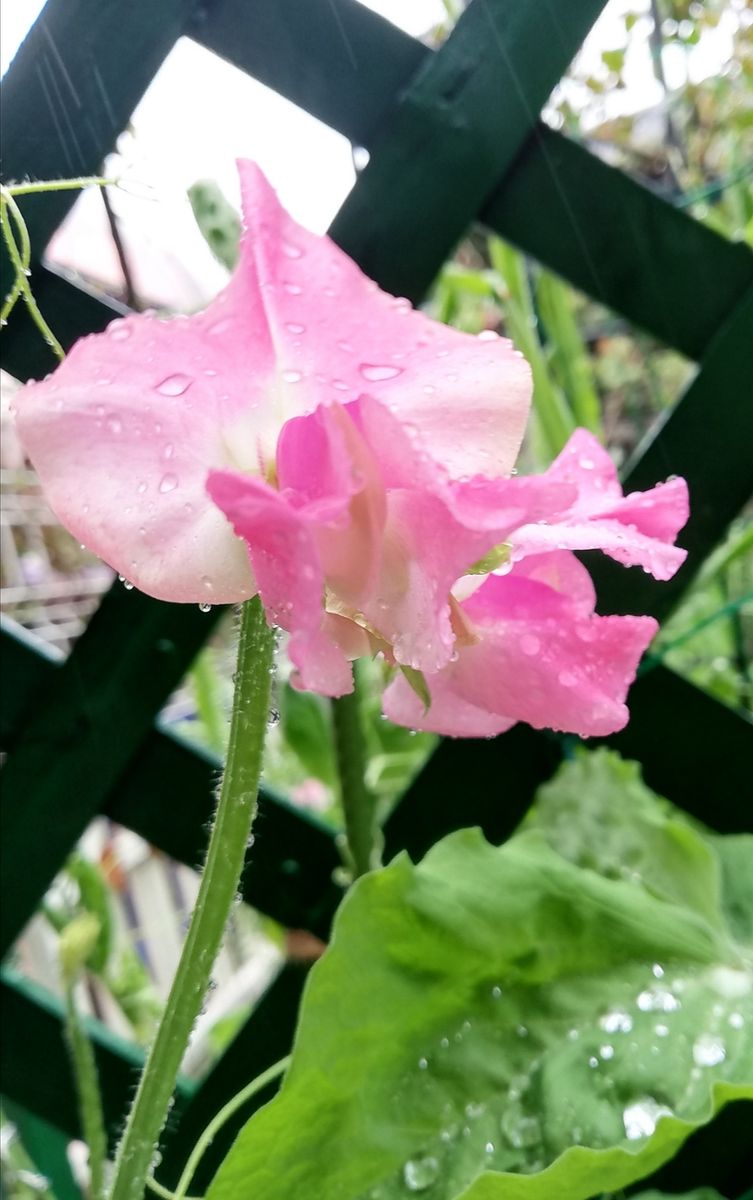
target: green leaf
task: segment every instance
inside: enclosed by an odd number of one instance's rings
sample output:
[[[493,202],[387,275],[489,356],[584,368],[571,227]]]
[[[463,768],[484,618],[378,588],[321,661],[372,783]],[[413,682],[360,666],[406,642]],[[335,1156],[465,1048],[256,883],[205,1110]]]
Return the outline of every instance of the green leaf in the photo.
[[[612,72],[619,74],[624,67],[625,53],[625,49],[616,49],[612,50],[606,50],[601,53],[601,59],[605,66]]]
[[[424,711],[427,712],[431,704],[431,696],[426,679],[422,671],[401,664],[399,668],[406,681],[424,706]]]
[[[470,575],[476,574],[485,575],[496,569],[509,561],[511,549],[511,544],[503,542],[495,546],[485,555],[468,568],[466,573]]]
[[[241,230],[241,221],[233,206],[227,201],[217,184],[211,180],[199,180],[188,188],[188,196],[196,221],[203,236],[216,259],[230,271],[237,265]]]
[[[336,776],[330,716],[327,703],[317,696],[297,690],[286,683],[280,693],[280,728],[285,741],[294,752],[307,772],[331,786]]]
[[[242,1132],[210,1189],[209,1200],[275,1200],[308,1194],[322,1200],[394,1200],[419,1192],[434,1200],[582,1200],[646,1176],[674,1154],[684,1139],[729,1099],[753,1095],[753,982],[751,950],[734,943],[724,915],[723,885],[740,874],[742,856],[729,855],[722,871],[710,839],[651,796],[628,765],[602,759],[600,799],[585,798],[583,823],[572,799],[586,769],[577,759],[559,781],[561,797],[546,791],[531,826],[500,848],[488,845],[476,830],[457,832],[436,845],[417,867],[404,856],[357,882],[337,917],[332,945],[311,973],[290,1071],[277,1098],[254,1116]],[[734,903],[753,929],[750,895],[736,885]],[[630,875],[621,877],[619,845],[628,853]]]

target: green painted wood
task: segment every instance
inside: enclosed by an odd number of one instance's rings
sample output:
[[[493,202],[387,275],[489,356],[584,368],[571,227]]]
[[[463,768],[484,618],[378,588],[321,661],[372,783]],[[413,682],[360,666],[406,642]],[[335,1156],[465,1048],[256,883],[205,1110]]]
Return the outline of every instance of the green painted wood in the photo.
[[[420,43],[355,0],[258,0],[251,7],[246,0],[215,0],[198,8],[185,30],[191,37],[334,128],[358,145],[369,146],[388,120],[399,93],[430,52]]]
[[[750,764],[753,760],[753,722],[744,713],[733,711],[662,665],[646,672],[631,688],[629,703],[631,716],[626,730],[607,739],[590,739],[588,745],[606,744],[642,764],[646,782],[674,803],[721,833],[753,832],[753,812],[750,805]],[[444,740],[390,815],[385,828],[386,860],[405,848],[417,861],[437,839],[458,828],[479,825],[490,840],[498,844],[512,833],[532,802],[536,789],[552,775],[572,739],[564,739],[520,725],[493,740]]]
[[[0,1008],[6,1038],[13,1036],[12,1053],[6,1051],[0,1063],[0,1092],[69,1137],[81,1138],[73,1077],[63,1036],[63,1012],[61,1003],[50,993],[8,967],[0,974]],[[97,1021],[87,1020],[85,1024],[94,1049],[109,1137],[113,1148],[144,1057],[140,1049],[113,1034]],[[195,1093],[196,1085],[182,1078],[176,1092],[175,1118]]]
[[[202,1082],[200,1087],[182,1112],[180,1122],[166,1138],[157,1179],[168,1187],[174,1187],[189,1153],[202,1131],[225,1104],[253,1079],[289,1052],[297,1020],[299,1004],[308,969],[302,964],[288,962],[270,986],[219,1061]],[[259,1092],[246,1107],[227,1123],[210,1147],[192,1184],[191,1193],[203,1192],[240,1129],[253,1112],[273,1097],[279,1087],[279,1080]]]
[[[564,136],[539,125],[478,215],[483,223],[594,298],[693,359],[700,359],[753,283],[753,253],[745,244],[729,242]]]
[[[652,429],[623,474],[626,490],[643,490],[671,474],[687,478],[690,491],[690,520],[677,541],[688,550],[688,559],[671,581],[659,583],[636,568],[628,571],[600,555],[589,563],[603,611],[651,613],[662,620],[676,604],[708,554],[724,534],[731,521],[753,494],[753,286],[712,342],[698,375],[665,420]]]
[[[25,924],[55,874],[149,732],[155,716],[179,682],[220,613],[201,614],[195,606],[163,604],[115,584],[101,604],[65,665],[55,675],[16,744],[3,773],[2,818],[4,834],[0,848],[5,897],[0,916],[0,953],[4,953]]]
[[[731,243],[605,163],[578,144],[538,122],[507,172],[498,171],[496,186],[477,215],[483,223],[601,302],[692,358],[699,358],[753,281],[753,253],[743,243]],[[399,99],[419,69],[425,69],[434,52],[352,0],[342,0],[336,7],[324,0],[307,5],[305,21],[290,21],[288,8],[271,0],[257,8],[250,22],[244,0],[226,0],[206,11],[192,35],[222,56],[336,128],[356,144],[372,148],[381,136],[389,137]],[[357,55],[358,71],[343,67],[343,40],[332,49],[328,37],[337,14]],[[330,50],[341,69],[331,70]],[[359,181],[359,189],[369,188],[368,177]],[[705,303],[696,302],[702,290]]]
[[[438,269],[521,148],[545,102],[603,6],[603,0],[570,0],[566,22],[547,0],[531,0],[524,5],[505,0],[475,0],[462,14],[451,37],[435,55],[426,60],[409,84],[389,128],[373,147],[371,160],[332,225],[332,236],[366,271],[389,291],[415,300],[423,295]]]
[[[25,39],[4,78],[2,182],[27,178],[52,179],[99,173],[103,161],[163,61],[182,32],[195,0],[130,0],[126,5],[108,0],[49,0]],[[24,210],[35,256],[39,257],[57,226],[76,200],[76,193],[62,192],[24,199]]]
[[[13,1124],[24,1148],[38,1173],[47,1180],[56,1200],[83,1200],[81,1192],[74,1180],[67,1157],[68,1138],[54,1126],[36,1116],[31,1111],[3,1096],[0,1102],[4,1116]]]
[[[115,784],[101,810],[112,819],[138,833],[157,848],[189,866],[198,867],[205,856],[207,831],[222,762],[215,756],[158,725],[148,732],[139,750]],[[341,862],[333,829],[297,808],[270,789],[262,786],[254,844],[249,852],[240,890],[246,902],[289,928],[305,928],[325,938],[342,893],[332,875]],[[2,691],[0,748],[12,749],[39,697],[55,686],[55,675],[61,670],[59,656],[50,654],[44,644],[7,619],[3,623],[1,647],[7,685]]]

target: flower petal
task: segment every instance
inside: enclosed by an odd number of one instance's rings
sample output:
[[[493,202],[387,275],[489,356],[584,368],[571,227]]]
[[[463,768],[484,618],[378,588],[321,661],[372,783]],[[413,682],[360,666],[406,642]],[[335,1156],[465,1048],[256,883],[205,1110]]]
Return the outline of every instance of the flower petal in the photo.
[[[625,565],[639,565],[659,580],[671,579],[686,558],[686,551],[671,544],[687,520],[689,512],[688,491],[684,480],[675,478],[644,492],[636,492],[623,497],[616,470],[609,456],[592,435],[584,430],[576,430],[559,456],[541,478],[577,487],[577,497],[569,508],[546,523],[525,525],[514,534],[514,559],[555,549],[587,550],[598,549]]]
[[[283,378],[294,384],[287,389],[288,415],[310,411],[319,403],[336,400],[344,404],[367,392],[391,407],[405,421],[414,422],[424,448],[456,478],[481,472],[493,476],[512,472],[524,431],[530,403],[530,367],[506,339],[478,339],[434,322],[403,301],[383,292],[328,238],[320,238],[301,228],[284,210],[260,169],[250,162],[240,162],[240,169],[246,234],[243,246],[252,254]]]
[[[469,726],[468,706],[511,722],[522,720],[536,728],[550,728],[591,736],[602,736],[623,728],[629,716],[624,701],[643,652],[658,628],[652,617],[601,617],[593,614],[593,588],[585,568],[570,554],[552,554],[529,560],[505,577],[492,576],[462,604],[462,613],[478,641],[462,648],[457,659],[436,677],[427,677],[428,690],[441,701],[438,710],[424,715],[419,702],[412,706],[402,689],[390,689],[390,713],[399,713],[404,724],[443,733],[462,735]],[[551,584],[555,579],[566,591],[558,591]],[[453,697],[458,701],[457,713],[453,706]]]

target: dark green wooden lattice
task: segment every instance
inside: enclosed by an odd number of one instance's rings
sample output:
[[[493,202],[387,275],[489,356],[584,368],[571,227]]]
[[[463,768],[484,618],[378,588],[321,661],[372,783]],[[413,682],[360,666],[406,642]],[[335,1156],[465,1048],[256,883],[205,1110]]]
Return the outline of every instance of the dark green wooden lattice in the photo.
[[[419,300],[466,227],[477,219],[610,308],[699,363],[698,375],[659,429],[653,430],[625,473],[629,487],[647,487],[671,472],[687,476],[693,501],[691,521],[681,537],[690,558],[673,583],[657,585],[640,572],[592,564],[603,610],[667,613],[753,490],[753,253],[731,244],[538,121],[538,113],[603,6],[603,0],[473,0],[445,45],[434,53],[353,0],[49,0],[4,81],[3,176],[45,178],[95,172],[177,38],[187,34],[369,149],[372,158],[333,224],[332,235],[384,288]],[[159,727],[158,712],[212,630],[214,620],[189,607],[166,605],[116,587],[105,598],[66,664],[14,628],[2,627],[5,665],[0,734],[9,759],[4,771],[2,951],[10,947],[78,838],[96,813],[106,813],[186,864],[200,863],[218,762]],[[749,830],[753,725],[663,667],[655,667],[632,688],[630,725],[609,742],[643,763],[647,782],[717,830]],[[444,741],[397,807],[386,828],[387,850],[420,854],[446,831],[477,822],[497,841],[509,834],[566,749],[567,741],[520,726],[493,742]],[[76,1193],[61,1166],[59,1136],[79,1133],[57,1003],[7,970],[1,983],[6,1020],[2,1092],[65,1200]],[[284,923],[325,936],[340,894],[331,877],[339,858],[330,832],[266,791],[243,894],[252,904]],[[302,970],[289,966],[276,981],[224,1058],[198,1088],[182,1083],[160,1177],[168,1186],[205,1121],[245,1082],[288,1049],[302,983]],[[36,263],[33,282],[40,305],[64,344],[105,325],[121,308]],[[664,1173],[664,1185],[692,1186],[703,1162],[721,1188],[745,1153],[745,1124],[725,1117],[725,1157],[717,1163],[701,1136]],[[93,1031],[112,1134],[118,1128],[140,1056],[101,1029]],[[12,318],[3,366],[21,378],[42,376],[54,363],[19,304]],[[76,197],[62,192],[24,200],[33,248],[39,256]]]

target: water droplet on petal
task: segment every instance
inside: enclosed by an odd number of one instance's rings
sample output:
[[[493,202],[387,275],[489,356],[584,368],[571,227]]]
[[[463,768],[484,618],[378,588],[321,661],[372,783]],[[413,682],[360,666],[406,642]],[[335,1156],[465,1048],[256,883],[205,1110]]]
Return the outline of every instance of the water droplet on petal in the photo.
[[[131,335],[131,329],[122,321],[118,320],[111,323],[108,327],[107,333],[113,340],[120,341],[127,340]]]
[[[488,329],[483,329],[478,335],[478,340],[483,341],[494,341],[499,339],[499,335],[494,330]]]
[[[144,494],[147,490],[147,483],[144,481],[142,481],[138,484],[137,491],[140,494]]]
[[[106,428],[112,433],[116,435],[120,434],[122,431],[122,423],[119,417],[112,415],[106,418]]]
[[[558,676],[558,680],[561,686],[569,688],[575,686],[577,679],[576,675],[569,671],[561,671]]]
[[[301,294],[303,290],[301,286],[297,284],[288,282],[283,284],[284,290],[290,295],[297,296]]]
[[[303,255],[303,250],[295,244],[283,241],[281,244],[282,251],[289,259],[300,259]]]
[[[540,641],[535,635],[529,634],[525,634],[521,637],[520,646],[524,654],[532,657],[538,654],[540,650]]]
[[[192,384],[193,380],[188,376],[182,373],[175,373],[165,378],[158,384],[156,389],[160,394],[171,397],[176,397],[184,394]]]
[[[402,373],[402,368],[394,366],[364,363],[359,366],[359,371],[365,379],[371,382],[376,382],[383,381],[394,378]]]
[[[405,1185],[409,1191],[418,1192],[428,1189],[437,1179],[439,1175],[439,1162],[433,1155],[408,1161],[403,1168],[403,1178]]]
[[[428,1061],[425,1057],[421,1057],[418,1061],[418,1068],[421,1070],[426,1070],[428,1067]]]
[[[212,605],[207,602],[200,602],[198,605],[199,611],[203,613],[208,613],[212,610]]]
[[[282,373],[283,380],[288,383],[298,383],[302,378],[302,373],[296,370],[284,370]]]
[[[168,473],[161,478],[158,491],[163,494],[168,493],[174,490],[178,487],[179,481],[176,475],[171,473]]]

